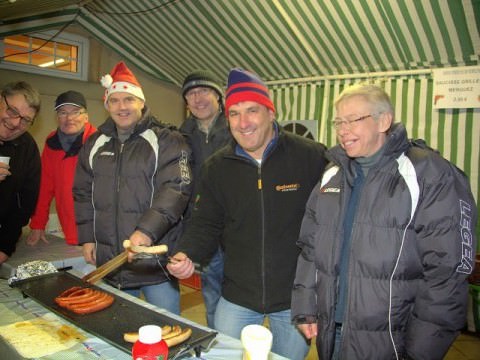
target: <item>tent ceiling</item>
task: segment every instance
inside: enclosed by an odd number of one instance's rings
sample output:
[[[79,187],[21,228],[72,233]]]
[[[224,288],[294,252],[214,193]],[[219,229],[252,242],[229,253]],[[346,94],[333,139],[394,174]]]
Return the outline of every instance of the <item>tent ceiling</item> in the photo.
[[[274,81],[296,78],[339,76],[343,74],[418,70],[461,65],[478,65],[480,58],[480,0],[280,0],[92,0],[88,1],[42,0],[32,1],[18,0],[13,4],[0,0],[0,36],[32,31],[76,23],[131,62],[157,78],[180,84],[187,73],[197,68],[208,68],[223,79],[230,68],[240,66],[258,72],[265,80]]]

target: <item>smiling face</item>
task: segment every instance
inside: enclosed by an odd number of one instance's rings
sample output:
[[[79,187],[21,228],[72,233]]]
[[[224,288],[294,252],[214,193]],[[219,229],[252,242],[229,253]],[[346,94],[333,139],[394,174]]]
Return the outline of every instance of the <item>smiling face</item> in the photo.
[[[135,126],[140,120],[142,116],[142,110],[144,107],[144,101],[129,93],[121,92],[117,92],[110,95],[106,103],[107,105],[107,109],[115,123],[118,129],[125,130],[129,130],[135,127]]]
[[[248,101],[233,104],[229,107],[228,114],[228,122],[233,136],[239,145],[251,156],[255,159],[262,159],[263,153],[268,144],[272,139],[274,135],[273,123],[275,117],[275,113],[267,107],[256,102]]]
[[[88,120],[88,115],[85,109],[72,105],[64,105],[57,109],[57,117],[59,128],[64,134],[71,135],[78,133],[82,130]]]
[[[378,115],[372,105],[366,101],[364,96],[359,95],[350,97],[338,103],[336,107],[337,115],[337,119],[349,120],[358,119],[367,115],[371,115],[359,121],[351,122],[348,126],[347,123],[341,125],[337,130],[337,138],[340,144],[350,158],[367,157],[372,156],[382,147],[386,140],[386,133],[390,127],[392,120],[391,114],[387,113],[382,113]]]
[[[187,103],[189,109],[195,118],[202,122],[204,122],[208,125],[215,117],[219,111],[219,95],[212,89],[208,87],[196,87],[186,92],[185,96]]]
[[[9,95],[0,99],[0,141],[10,141],[20,136],[28,130],[29,125],[26,125],[25,121],[33,122],[33,120],[37,112],[29,106],[23,94],[17,93],[18,94]]]

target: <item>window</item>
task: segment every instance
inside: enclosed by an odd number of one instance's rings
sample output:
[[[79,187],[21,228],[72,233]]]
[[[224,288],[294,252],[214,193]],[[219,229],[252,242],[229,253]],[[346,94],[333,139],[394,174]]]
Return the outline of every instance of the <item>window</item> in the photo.
[[[14,35],[5,37],[0,44],[0,68],[58,77],[82,80],[87,80],[89,44],[88,39],[80,36],[66,33],[62,33],[52,38],[57,32],[51,31],[26,35]]]

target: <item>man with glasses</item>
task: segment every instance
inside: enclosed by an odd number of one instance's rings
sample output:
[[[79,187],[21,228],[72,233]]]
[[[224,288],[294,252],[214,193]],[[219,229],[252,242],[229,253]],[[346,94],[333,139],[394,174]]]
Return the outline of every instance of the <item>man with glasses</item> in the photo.
[[[27,244],[35,246],[40,240],[48,244],[45,234],[45,228],[49,219],[50,205],[54,197],[57,212],[66,243],[72,245],[78,245],[77,230],[75,221],[72,189],[78,153],[88,137],[97,130],[89,122],[86,100],[82,94],[76,91],[68,91],[59,95],[54,103],[57,117],[58,128],[48,135],[42,154],[42,172],[39,199],[36,208],[29,225],[32,230],[27,239]]]
[[[220,83],[208,70],[197,70],[186,77],[183,84],[182,93],[191,114],[180,127],[180,131],[184,134],[192,150],[193,163],[192,170],[195,181],[189,208],[187,220],[193,206],[201,167],[204,161],[217,150],[223,147],[232,139],[223,110],[222,98],[223,94]],[[214,316],[216,307],[220,297],[223,278],[223,254],[220,247],[207,266],[202,269],[201,278],[201,286],[207,314],[207,324],[210,328],[214,328]]]
[[[292,319],[308,339],[316,336],[318,356],[323,359],[442,359],[466,322],[468,291],[467,278],[472,271],[476,244],[475,231],[477,212],[470,186],[464,173],[419,140],[410,141],[403,123],[394,123],[394,110],[389,97],[381,87],[370,84],[357,84],[345,89],[335,103],[337,116],[333,122],[339,144],[328,151],[330,162],[308,201],[299,239],[302,252],[299,257],[292,298]]]
[[[22,227],[26,225],[36,205],[39,189],[41,167],[39,151],[34,139],[27,131],[32,124],[40,109],[40,94],[26,82],[17,82],[5,85],[1,91],[0,108],[0,155],[2,159],[0,163],[0,264],[4,262],[12,255],[16,248],[16,244],[22,233]]]

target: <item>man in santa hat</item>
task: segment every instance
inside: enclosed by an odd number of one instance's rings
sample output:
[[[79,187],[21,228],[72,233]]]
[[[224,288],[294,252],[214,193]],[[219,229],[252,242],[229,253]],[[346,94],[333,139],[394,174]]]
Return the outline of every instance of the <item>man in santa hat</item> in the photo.
[[[129,239],[132,245],[151,245],[166,244],[171,250],[183,224],[180,220],[188,203],[191,191],[190,149],[180,132],[157,121],[146,106],[143,91],[137,79],[124,63],[120,62],[101,81],[105,89],[104,104],[110,115],[107,119],[88,140],[80,152],[73,189],[79,243],[83,248],[83,254],[86,262],[100,266],[123,251],[123,240]],[[135,258],[105,278],[112,285],[136,296],[142,293],[147,301],[176,314],[180,313],[178,282],[164,268],[167,262],[166,256]]]

